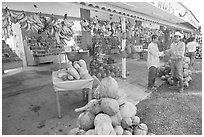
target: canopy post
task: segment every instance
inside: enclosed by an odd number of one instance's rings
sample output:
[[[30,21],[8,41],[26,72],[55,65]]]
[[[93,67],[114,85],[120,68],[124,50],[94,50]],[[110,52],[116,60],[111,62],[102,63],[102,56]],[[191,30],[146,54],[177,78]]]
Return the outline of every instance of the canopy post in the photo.
[[[126,79],[126,58],[122,58],[122,78],[125,79]],[[123,34],[126,33],[126,28],[125,17],[122,17],[121,20],[122,30]],[[122,50],[121,51],[125,50],[126,44],[126,37],[124,38],[122,38]]]

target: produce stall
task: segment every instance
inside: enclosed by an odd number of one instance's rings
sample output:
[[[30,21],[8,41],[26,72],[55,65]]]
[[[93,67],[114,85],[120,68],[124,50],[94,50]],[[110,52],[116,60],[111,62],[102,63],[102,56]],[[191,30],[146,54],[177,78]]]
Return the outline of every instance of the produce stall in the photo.
[[[113,78],[110,76],[103,79],[102,80],[98,85],[94,93],[93,99],[90,101],[84,106],[80,108],[75,109],[76,112],[81,112],[81,115],[80,113],[76,122],[77,123],[77,127],[69,131],[69,135],[148,135],[154,135],[154,134],[148,131],[148,128],[146,124],[141,122],[139,116],[137,116],[137,107],[132,103],[126,100],[126,94],[119,90],[117,81]]]
[[[60,105],[59,92],[65,92],[73,90],[79,90],[83,89],[83,98],[84,102],[86,99],[86,95],[85,93],[88,89],[88,101],[90,101],[92,97],[92,89],[93,79],[94,78],[90,77],[86,79],[77,80],[69,81],[64,81],[58,77],[58,75],[59,71],[55,71],[51,73],[53,74],[52,75],[53,87],[55,91],[56,95],[57,105],[58,112],[58,116],[59,118],[63,117],[61,115],[61,109]]]
[[[21,11],[9,9],[7,6],[4,10],[3,8],[3,12],[2,21],[3,19],[2,28],[2,38],[6,40],[7,39],[11,36],[13,35],[13,30],[12,25],[15,24],[20,24],[22,39],[23,39],[23,44],[26,56],[27,65],[37,65],[41,63],[50,62],[52,62],[58,58],[56,55],[57,55],[64,50],[64,46],[66,45],[66,41],[68,41],[73,37],[73,33],[72,26],[74,25],[72,20],[69,19],[69,18],[66,13],[64,16],[60,16],[52,14],[44,14],[40,12],[34,13],[35,12]]]

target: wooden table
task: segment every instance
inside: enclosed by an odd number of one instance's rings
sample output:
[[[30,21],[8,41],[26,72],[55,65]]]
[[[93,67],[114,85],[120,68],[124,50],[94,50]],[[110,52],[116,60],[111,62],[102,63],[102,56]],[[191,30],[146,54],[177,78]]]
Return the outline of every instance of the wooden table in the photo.
[[[82,89],[83,91],[83,100],[85,100],[85,91],[83,90],[88,90],[88,100],[89,102],[92,98],[92,90],[93,78],[91,79],[84,79],[69,81],[63,81],[57,77],[57,72],[59,71],[55,71],[51,73],[53,74],[52,75],[53,87],[55,91],[56,95],[57,104],[58,114],[59,118],[61,118],[61,110],[59,98],[59,92],[67,92],[71,90],[78,90]]]

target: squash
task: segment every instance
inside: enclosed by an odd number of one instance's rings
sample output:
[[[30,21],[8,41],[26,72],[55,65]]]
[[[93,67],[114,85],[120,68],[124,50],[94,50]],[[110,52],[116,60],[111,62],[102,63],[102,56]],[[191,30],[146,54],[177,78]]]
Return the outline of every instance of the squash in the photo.
[[[134,135],[147,135],[148,129],[147,125],[143,123],[142,123],[140,124],[139,125],[139,126],[134,128]]]
[[[146,124],[144,123],[140,123],[139,126],[139,128],[143,130],[148,131],[148,128]]]
[[[128,130],[124,130],[123,133],[123,135],[132,135],[132,133]]]
[[[110,123],[102,123],[100,124],[95,126],[95,131],[96,135],[116,135],[116,133],[114,129]]]
[[[76,69],[72,67],[73,68],[68,68],[68,73],[72,75],[72,76],[78,80],[80,79],[80,76]]]
[[[75,112],[85,111],[89,111],[91,113],[95,115],[101,112],[102,111],[101,108],[100,101],[96,99],[92,99],[92,100],[88,102],[89,103],[84,106],[80,108],[75,109]]]
[[[80,129],[87,130],[94,128],[94,123],[95,115],[87,111],[88,112],[84,112],[79,115],[77,120],[77,124]]]
[[[74,61],[73,65],[76,70],[79,70],[80,66],[77,61]]]
[[[132,119],[132,125],[135,126],[139,125],[140,121],[140,118],[138,116],[134,116],[130,118]]]
[[[94,124],[95,126],[99,125],[103,123],[111,123],[112,122],[110,116],[106,115],[108,114],[99,113],[95,118],[94,120]]]
[[[116,135],[122,135],[123,133],[123,128],[120,126],[115,126],[114,129],[116,133]]]
[[[94,120],[95,130],[96,135],[116,135],[115,130],[114,130],[112,125],[111,123],[111,119],[108,115],[100,113],[100,114],[97,115]]]
[[[85,135],[95,135],[95,130],[93,129],[89,129],[91,130],[86,131]]]
[[[136,135],[147,135],[147,131],[143,130],[138,127],[134,127],[133,134]]]
[[[67,63],[67,68],[73,68],[72,63],[73,62],[69,61]]]
[[[135,105],[131,103],[126,101],[125,104],[119,107],[122,117],[122,118],[126,118],[135,116],[136,115],[137,109]]]
[[[115,128],[115,126],[121,125],[122,117],[120,111],[119,112],[112,116],[110,116],[112,123],[112,124]]]
[[[107,77],[102,79],[101,82],[99,89],[99,93],[101,96],[102,97],[106,97],[116,99],[120,98],[119,97],[118,84],[116,80],[110,76]]]
[[[67,76],[68,80],[74,80],[74,78],[71,74],[67,73]]]
[[[82,79],[92,79],[91,75],[87,72],[89,71],[87,70],[82,67],[81,66],[78,70],[79,74]]]
[[[81,58],[78,62],[80,66],[87,70],[87,66],[85,61],[82,59]]]
[[[114,99],[110,98],[102,98],[101,103],[101,107],[102,111],[110,116],[112,116],[119,112],[119,106],[118,102]]]
[[[85,133],[85,131],[81,129],[77,128],[74,128],[70,130],[68,134],[69,135],[84,135]]]
[[[122,125],[123,129],[127,129],[128,127],[132,126],[132,120],[129,116],[128,118],[123,118],[121,122],[121,127]]]

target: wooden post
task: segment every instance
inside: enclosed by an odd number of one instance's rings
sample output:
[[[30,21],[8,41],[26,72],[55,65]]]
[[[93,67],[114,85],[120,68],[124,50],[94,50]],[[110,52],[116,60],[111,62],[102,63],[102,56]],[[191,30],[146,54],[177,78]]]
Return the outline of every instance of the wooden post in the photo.
[[[126,76],[126,58],[122,58],[122,78],[124,78],[125,80]],[[124,34],[126,31],[126,27],[125,18],[124,17],[120,18],[123,20],[121,20],[122,30]],[[126,44],[126,38],[124,39],[123,37],[122,42],[122,51],[125,50]]]
[[[88,46],[91,46],[92,42],[91,36],[91,32],[83,31],[82,27],[81,26],[82,33],[81,48],[85,50],[88,49]],[[81,19],[90,19],[90,10],[85,9],[81,8],[80,9],[80,15]]]

